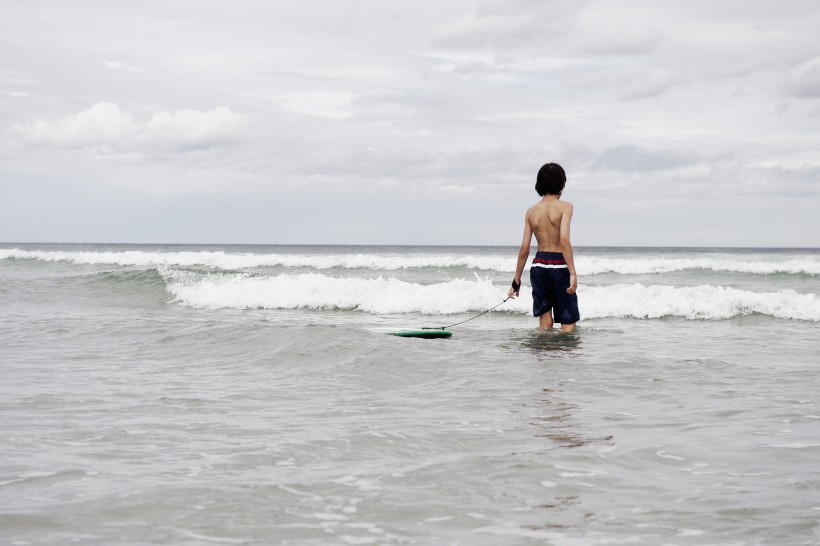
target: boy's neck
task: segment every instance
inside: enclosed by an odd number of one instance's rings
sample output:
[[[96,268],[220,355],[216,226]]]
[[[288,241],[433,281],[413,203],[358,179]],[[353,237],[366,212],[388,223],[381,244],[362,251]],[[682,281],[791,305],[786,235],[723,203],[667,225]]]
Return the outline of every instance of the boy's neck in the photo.
[[[542,200],[548,200],[552,201],[555,200],[559,200],[561,196],[561,194],[545,194]]]

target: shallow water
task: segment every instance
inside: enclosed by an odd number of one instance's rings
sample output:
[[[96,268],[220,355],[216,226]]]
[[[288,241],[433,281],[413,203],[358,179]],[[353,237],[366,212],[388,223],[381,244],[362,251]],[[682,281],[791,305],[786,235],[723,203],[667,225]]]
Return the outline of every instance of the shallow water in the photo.
[[[584,320],[575,334],[545,334],[534,329],[535,320],[513,307],[458,326],[449,340],[408,339],[385,335],[392,330],[462,321],[481,308],[439,314],[298,308],[201,308],[175,299],[172,279],[144,266],[93,265],[14,258],[0,261],[0,337],[4,378],[0,385],[0,542],[11,544],[530,544],[817,544],[820,540],[820,416],[818,407],[818,322],[742,313],[727,319],[601,317]],[[432,285],[462,272],[410,271]],[[816,287],[813,275],[802,274],[796,284]],[[249,278],[283,274],[248,271]],[[187,286],[204,287],[199,276]]]

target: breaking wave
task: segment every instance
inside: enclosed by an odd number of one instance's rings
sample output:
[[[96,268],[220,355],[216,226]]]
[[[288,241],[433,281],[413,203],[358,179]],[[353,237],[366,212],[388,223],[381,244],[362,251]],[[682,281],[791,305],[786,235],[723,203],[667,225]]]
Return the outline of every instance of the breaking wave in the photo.
[[[430,315],[447,315],[482,311],[499,303],[505,296],[506,288],[495,285],[488,279],[459,279],[426,285],[390,278],[341,278],[315,273],[257,276],[246,274],[204,274],[181,270],[163,269],[161,273],[166,280],[168,289],[177,303],[196,308],[352,310],[376,314],[393,314],[416,313]],[[779,318],[820,322],[820,301],[812,294],[802,294],[789,290],[761,293],[716,286],[681,287],[634,284],[618,284],[607,286],[584,286],[579,291],[579,301],[583,319],[611,317],[653,319],[668,317],[681,317],[689,319],[723,320],[745,315],[760,314]],[[532,306],[531,296],[525,289],[519,298],[499,307],[498,312],[530,313]]]

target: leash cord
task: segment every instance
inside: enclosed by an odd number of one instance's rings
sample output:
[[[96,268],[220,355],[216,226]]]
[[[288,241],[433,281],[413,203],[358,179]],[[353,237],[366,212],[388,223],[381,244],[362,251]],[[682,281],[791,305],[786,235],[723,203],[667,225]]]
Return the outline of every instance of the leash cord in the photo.
[[[423,327],[422,330],[442,330],[456,326],[472,320],[481,316],[495,309],[510,299],[509,296],[502,301],[498,304],[491,308],[486,310],[481,313],[463,321],[453,324],[447,326],[437,327]]]

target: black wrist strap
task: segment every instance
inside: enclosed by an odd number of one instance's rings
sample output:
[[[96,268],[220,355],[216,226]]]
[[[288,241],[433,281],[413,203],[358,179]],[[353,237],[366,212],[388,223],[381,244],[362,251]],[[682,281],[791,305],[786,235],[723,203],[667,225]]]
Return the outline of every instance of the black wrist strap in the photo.
[[[516,282],[514,278],[512,281],[512,288],[514,292],[518,293],[521,285],[520,282]]]

